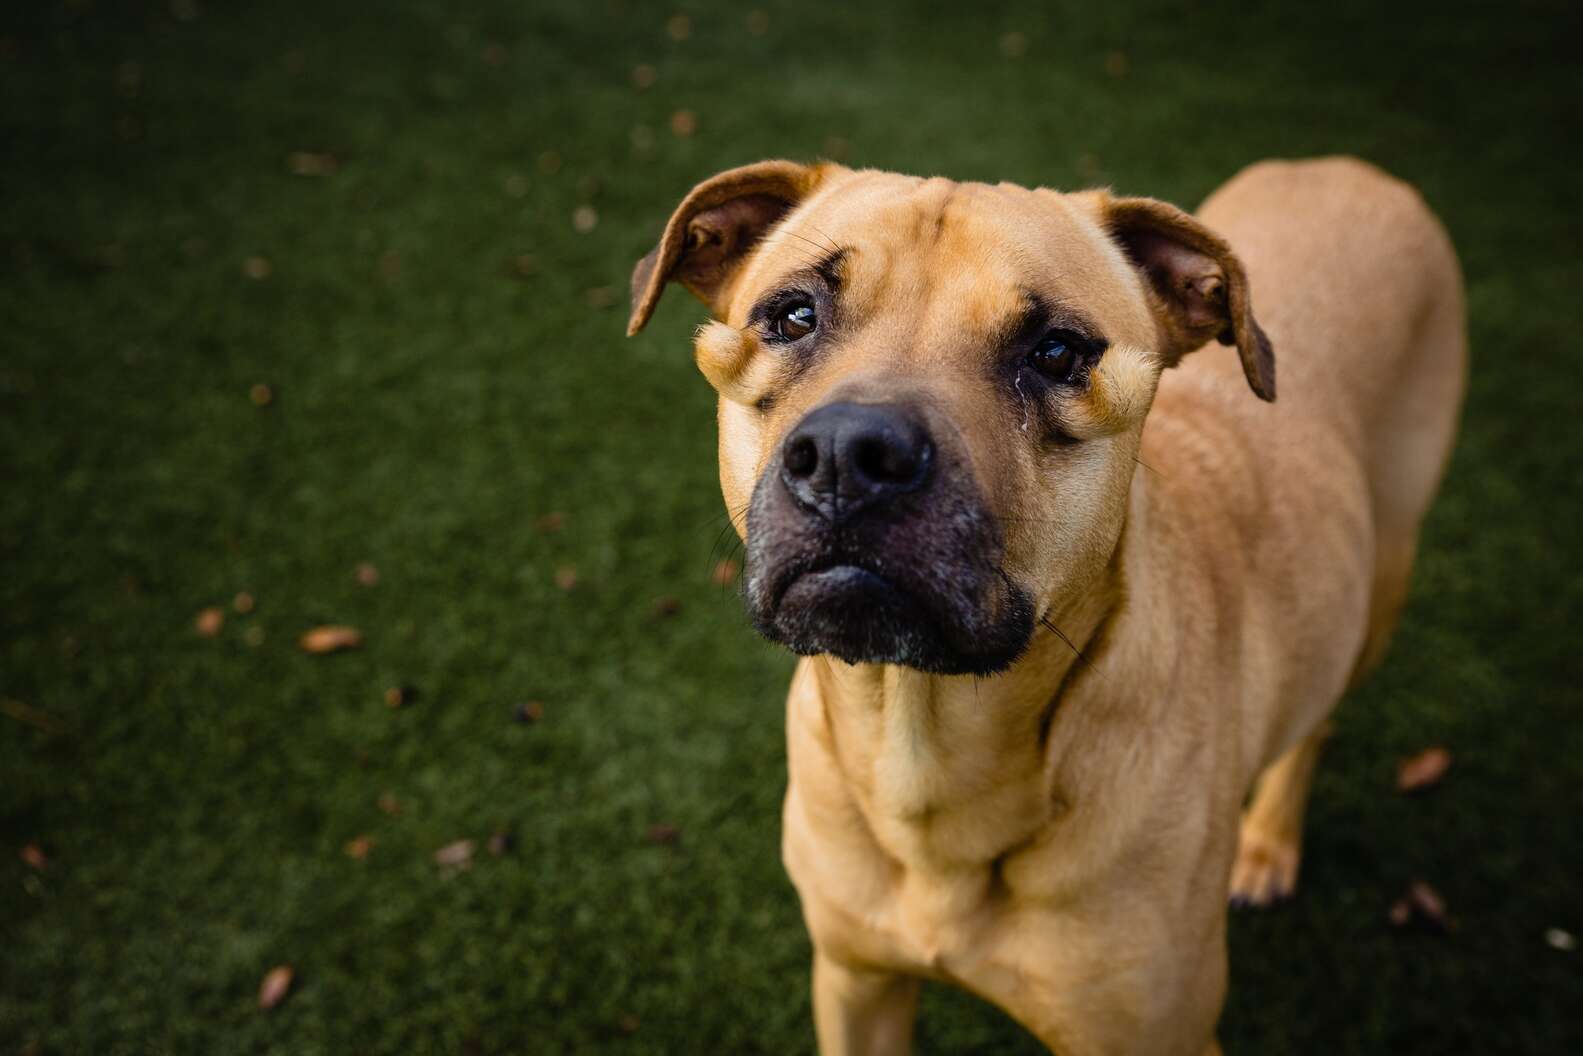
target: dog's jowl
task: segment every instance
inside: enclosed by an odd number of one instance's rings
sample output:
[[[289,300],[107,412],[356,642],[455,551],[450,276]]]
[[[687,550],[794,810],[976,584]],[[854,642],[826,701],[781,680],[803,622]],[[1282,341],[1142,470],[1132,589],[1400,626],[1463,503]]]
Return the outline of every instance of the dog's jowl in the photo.
[[[813,989],[817,1037],[825,1054],[907,1051],[921,977],[952,981],[1000,1005],[1059,1054],[1210,1054],[1226,984],[1225,919],[1229,904],[1266,905],[1295,891],[1304,805],[1330,709],[1381,661],[1405,596],[1419,528],[1449,455],[1465,381],[1461,275],[1442,229],[1413,190],[1360,161],[1335,158],[1253,165],[1216,192],[1195,216],[1154,199],[968,183],[771,160],[718,174],[688,193],[633,276],[630,333],[644,327],[668,281],[681,282],[712,310],[694,345],[697,365],[719,394],[719,471],[727,509],[747,546],[742,595],[755,628],[801,655],[788,698],[789,769],[782,848],[815,947]]]

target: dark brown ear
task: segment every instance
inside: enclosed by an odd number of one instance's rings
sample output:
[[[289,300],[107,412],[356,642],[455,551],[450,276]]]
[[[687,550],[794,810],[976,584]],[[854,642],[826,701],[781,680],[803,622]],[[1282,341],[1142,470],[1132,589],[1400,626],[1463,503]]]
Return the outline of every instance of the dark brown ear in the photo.
[[[749,251],[767,231],[810,192],[821,181],[825,168],[784,161],[766,161],[719,173],[695,187],[674,211],[657,246],[637,263],[631,277],[632,310],[626,334],[635,335],[647,323],[668,281],[677,279],[717,314],[721,314],[730,296],[734,280]]]
[[[1162,335],[1162,352],[1170,366],[1214,336],[1223,344],[1236,346],[1248,384],[1259,397],[1269,402],[1275,399],[1275,361],[1270,341],[1254,317],[1249,286],[1243,266],[1228,244],[1187,213],[1167,203],[1147,198],[1108,198],[1103,203],[1102,222],[1148,280],[1152,304]]]

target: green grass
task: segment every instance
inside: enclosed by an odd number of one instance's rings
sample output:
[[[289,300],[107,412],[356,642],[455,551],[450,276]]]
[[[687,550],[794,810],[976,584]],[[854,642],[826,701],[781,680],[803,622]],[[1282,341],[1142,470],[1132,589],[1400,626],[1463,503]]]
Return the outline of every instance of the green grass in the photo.
[[[1420,186],[1450,228],[1467,272],[1474,371],[1461,445],[1426,533],[1410,609],[1387,667],[1343,709],[1312,808],[1304,890],[1292,906],[1232,923],[1233,984],[1222,1029],[1229,1053],[1583,1052],[1583,957],[1547,947],[1547,927],[1583,933],[1583,751],[1578,459],[1580,223],[1576,24],[1562,2],[1375,13],[1366,3],[972,4],[831,13],[768,3],[769,33],[754,35],[742,8],[689,3],[691,36],[672,41],[663,8],[628,1],[408,5],[352,15],[336,4],[80,3],[8,5],[0,30],[0,699],[0,983],[0,1053],[809,1052],[806,936],[778,859],[782,691],[791,662],[749,634],[733,594],[709,581],[721,528],[710,392],[689,363],[688,330],[703,313],[674,291],[644,336],[623,340],[625,276],[685,189],[714,170],[766,156],[841,154],[852,164],[1069,187],[1102,182],[1191,204],[1249,160],[1342,151],[1368,157]],[[960,994],[928,991],[921,1052],[1034,1052],[1034,1044],[999,1013]],[[1458,926],[1443,938],[1392,933],[1385,907],[1414,876],[1442,890]],[[1436,741],[1457,753],[1443,788],[1409,800],[1391,790],[1395,759]],[[303,656],[296,635],[331,620],[362,627],[368,647],[334,657]],[[447,873],[432,852],[507,827],[516,849]],[[256,1009],[259,978],[282,961],[297,966],[294,992],[272,1013]],[[333,174],[292,175],[292,151],[333,152]],[[217,640],[193,632],[195,613],[227,606]],[[387,709],[382,692],[401,682],[421,690],[412,707]],[[697,135],[675,138],[667,121],[678,107],[697,112]],[[542,722],[511,721],[526,699],[544,701]],[[51,856],[41,873],[18,857],[30,842]],[[376,841],[364,862],[341,849],[364,833]],[[670,846],[644,840],[656,822],[680,830]],[[1022,58],[1000,55],[1008,31],[1026,34]],[[384,574],[372,589],[353,578],[361,560]],[[571,215],[587,203],[599,223],[579,234]],[[243,276],[250,256],[271,262],[267,279]],[[248,400],[257,381],[276,389],[268,408]],[[258,598],[249,616],[228,611],[242,590]],[[653,87],[633,87],[636,64],[656,67]]]

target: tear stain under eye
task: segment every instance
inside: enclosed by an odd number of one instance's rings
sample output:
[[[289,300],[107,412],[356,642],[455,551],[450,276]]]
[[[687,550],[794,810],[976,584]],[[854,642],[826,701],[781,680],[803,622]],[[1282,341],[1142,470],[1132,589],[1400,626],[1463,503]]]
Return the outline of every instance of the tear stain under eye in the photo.
[[[1015,377],[1014,383],[1019,395],[1021,402],[1023,414],[1023,421],[1021,429],[1024,433],[1028,431],[1030,418],[1029,414],[1027,397],[1023,391],[1021,383],[1021,375],[1019,372]]]

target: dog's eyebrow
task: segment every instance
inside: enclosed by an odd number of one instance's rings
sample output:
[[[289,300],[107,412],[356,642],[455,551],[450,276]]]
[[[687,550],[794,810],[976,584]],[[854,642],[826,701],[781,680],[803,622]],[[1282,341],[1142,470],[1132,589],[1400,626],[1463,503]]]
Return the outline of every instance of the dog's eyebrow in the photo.
[[[1096,344],[1103,345],[1105,340],[1098,329],[1086,315],[1068,305],[1053,302],[1029,287],[1021,287],[1019,291],[1021,298],[1020,305],[1007,315],[995,332],[994,340],[1001,347],[1029,342],[1051,329],[1070,330]]]

